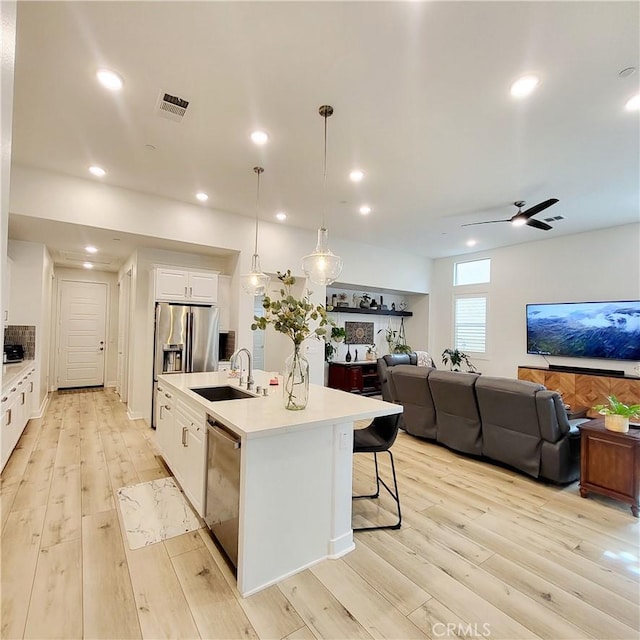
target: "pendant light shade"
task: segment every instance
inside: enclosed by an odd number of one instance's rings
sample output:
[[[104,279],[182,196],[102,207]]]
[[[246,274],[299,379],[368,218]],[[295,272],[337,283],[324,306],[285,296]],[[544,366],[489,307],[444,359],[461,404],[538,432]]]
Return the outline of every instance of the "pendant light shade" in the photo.
[[[265,170],[261,167],[254,167],[253,170],[257,176],[256,214],[255,221],[255,240],[254,253],[252,257],[252,262],[251,271],[247,274],[242,275],[240,278],[242,288],[247,294],[255,296],[264,295],[267,291],[270,281],[270,277],[261,271],[260,262],[258,252],[258,215],[260,187],[260,176]]]
[[[325,224],[324,213],[326,208],[327,140],[327,118],[333,114],[333,108],[328,105],[324,105],[319,108],[319,113],[324,119],[324,152],[323,175],[323,184],[325,199],[325,206],[323,212],[322,224],[318,230],[317,246],[311,254],[305,256],[302,261],[302,267],[306,275],[313,283],[326,286],[334,282],[340,275],[343,265],[342,259],[334,254],[328,247],[328,232]]]

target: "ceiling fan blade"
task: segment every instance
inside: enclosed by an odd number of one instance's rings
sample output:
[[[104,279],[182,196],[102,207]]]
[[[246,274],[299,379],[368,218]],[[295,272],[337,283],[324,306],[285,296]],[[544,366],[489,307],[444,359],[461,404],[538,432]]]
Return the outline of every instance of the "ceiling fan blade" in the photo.
[[[468,223],[460,226],[472,226],[484,224],[488,224],[502,222],[510,222],[510,220],[496,220],[492,221],[488,221],[472,223]]]
[[[552,228],[551,226],[544,222],[533,219],[528,219],[525,224],[528,226],[531,226],[538,229],[545,230],[551,230]]]
[[[527,219],[560,201],[556,198],[552,198],[536,205],[524,211],[517,214],[519,217],[523,217]]]

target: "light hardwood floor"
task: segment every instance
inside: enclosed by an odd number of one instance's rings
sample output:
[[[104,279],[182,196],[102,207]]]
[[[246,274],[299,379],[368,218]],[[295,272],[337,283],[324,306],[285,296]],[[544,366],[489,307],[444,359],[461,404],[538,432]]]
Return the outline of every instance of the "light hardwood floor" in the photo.
[[[638,523],[626,506],[600,497],[580,499],[576,484],[566,487],[547,485],[490,464],[459,456],[448,450],[401,433],[394,446],[403,510],[401,530],[356,533],[357,549],[338,561],[326,561],[247,599],[240,598],[231,572],[205,529],[133,551],[128,548],[114,494],[119,487],[169,475],[153,445],[153,432],[141,421],[129,422],[117,396],[109,390],[54,394],[44,419],[31,421],[2,475],[2,638],[349,638],[483,637],[488,638],[638,638]],[[390,500],[382,498],[379,505],[370,500],[356,501],[354,521],[364,522],[389,516]],[[354,464],[354,491],[370,489],[370,456],[357,455]]]

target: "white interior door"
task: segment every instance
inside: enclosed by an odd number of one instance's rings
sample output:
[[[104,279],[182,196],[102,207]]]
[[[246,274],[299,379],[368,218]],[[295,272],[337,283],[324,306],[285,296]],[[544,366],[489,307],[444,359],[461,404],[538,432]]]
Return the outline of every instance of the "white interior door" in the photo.
[[[104,371],[106,340],[106,321],[107,287],[105,283],[62,281],[60,285],[60,303],[58,365],[58,388],[97,386],[104,385]]]

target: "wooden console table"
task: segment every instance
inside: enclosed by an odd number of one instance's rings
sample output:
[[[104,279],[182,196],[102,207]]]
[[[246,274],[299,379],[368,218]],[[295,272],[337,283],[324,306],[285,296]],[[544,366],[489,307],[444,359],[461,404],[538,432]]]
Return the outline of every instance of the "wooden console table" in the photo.
[[[333,362],[329,363],[329,375],[328,386],[332,388],[364,395],[376,395],[380,393],[380,384],[377,371],[377,361],[356,361],[352,362]]]
[[[580,494],[584,499],[591,492],[601,494],[630,504],[632,513],[637,519],[639,511],[640,477],[640,429],[630,429],[628,433],[621,433],[608,430],[604,427],[604,419],[597,419],[580,425],[581,439],[581,459]]]

